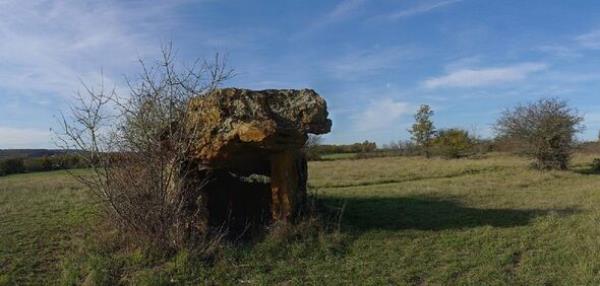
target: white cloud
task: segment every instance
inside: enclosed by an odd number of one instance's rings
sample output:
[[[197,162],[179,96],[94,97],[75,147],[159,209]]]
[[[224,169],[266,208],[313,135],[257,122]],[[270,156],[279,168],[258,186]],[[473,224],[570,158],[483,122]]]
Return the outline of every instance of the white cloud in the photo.
[[[25,148],[33,148],[48,147],[52,145],[50,141],[51,136],[51,132],[48,130],[15,128],[7,127],[0,126],[0,138],[2,139],[0,142],[0,149]]]
[[[570,84],[574,84],[579,87],[582,83],[592,82],[596,82],[600,81],[600,72],[590,71],[571,72],[567,71],[556,71],[554,72],[550,72],[545,75],[545,78],[553,83],[563,85]]]
[[[413,16],[431,11],[437,9],[457,3],[464,1],[462,0],[448,0],[444,1],[437,2],[424,4],[404,10],[398,11],[387,16],[388,19],[395,20]]]
[[[572,47],[567,46],[557,45],[543,45],[536,48],[535,49],[535,50],[546,53],[554,55],[559,57],[570,58],[574,58],[581,57],[582,55],[578,50],[580,49]]]
[[[289,38],[293,41],[295,41],[307,36],[320,29],[331,24],[342,21],[348,18],[358,11],[368,0],[342,0],[328,13],[312,22],[308,27],[293,35]]]
[[[600,49],[600,29],[596,29],[583,34],[578,35],[569,39],[569,40],[562,43],[555,44],[543,45],[535,48],[535,50],[542,52],[551,54],[556,56],[568,58],[575,58],[582,57],[584,52],[587,50],[596,50]]]
[[[178,20],[172,17],[175,9],[185,2],[181,0],[167,1],[152,0],[148,1],[90,1],[67,0],[63,1],[35,0],[30,1],[8,0],[0,0],[0,98],[28,98],[22,102],[35,102],[46,103],[48,112],[53,112],[71,100],[76,91],[82,89],[81,80],[91,87],[96,87],[103,80],[107,88],[126,89],[123,77],[139,69],[137,58],[155,58],[160,50],[160,46],[171,39],[161,37],[166,35],[178,25]],[[0,148],[51,147],[50,138],[52,134],[42,129],[19,129],[7,127],[0,127]],[[52,124],[28,112],[28,106],[22,106],[14,112],[13,121],[25,122],[30,126]]]
[[[353,51],[342,55],[325,63],[325,69],[335,77],[344,79],[353,78],[369,75],[388,69],[391,69],[399,66],[401,61],[410,60],[414,59],[420,55],[414,49],[409,47],[398,47],[393,47]]]
[[[108,83],[113,85],[136,64],[136,58],[154,55],[158,50],[162,39],[156,35],[172,26],[173,20],[163,17],[181,1],[168,2],[154,1],[148,2],[88,1],[0,1],[0,61],[0,89],[18,94],[46,96],[71,96],[80,86],[80,79],[94,85],[98,81],[101,68],[105,71]]]
[[[576,41],[581,47],[589,49],[599,49],[600,47],[600,30],[595,30],[584,34],[580,35],[575,38]]]
[[[543,63],[523,63],[505,67],[486,68],[478,69],[462,69],[454,71],[442,76],[428,79],[423,82],[423,86],[427,88],[452,87],[473,87],[491,85],[521,80],[524,79],[532,73],[546,69],[547,65]]]
[[[358,9],[359,8],[365,3],[366,3],[366,0],[343,0],[329,13],[327,17],[330,21],[334,21],[342,19]]]
[[[482,61],[481,56],[472,56],[468,57],[464,57],[456,59],[453,60],[445,65],[445,71],[449,71],[447,72],[463,69],[465,69],[472,66],[480,64]]]
[[[384,129],[392,127],[402,116],[411,113],[411,107],[409,103],[400,101],[395,101],[389,97],[381,100],[375,101],[368,105],[365,110],[358,114],[354,118],[356,127],[358,131],[370,131]]]

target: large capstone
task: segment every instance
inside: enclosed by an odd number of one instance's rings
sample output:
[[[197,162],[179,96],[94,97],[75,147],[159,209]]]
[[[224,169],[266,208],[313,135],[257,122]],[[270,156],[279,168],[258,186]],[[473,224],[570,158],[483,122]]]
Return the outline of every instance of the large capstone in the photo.
[[[302,149],[307,140],[308,133],[317,134],[329,133],[331,126],[325,100],[312,89],[292,90],[293,89],[257,91],[233,88],[217,89],[212,93],[194,98],[189,103],[190,115],[186,126],[195,137],[190,161],[205,169],[210,169],[214,179],[206,186],[204,196],[209,222],[214,225],[228,223],[239,226],[247,224],[277,221],[286,221],[299,213],[306,200],[307,164]]]

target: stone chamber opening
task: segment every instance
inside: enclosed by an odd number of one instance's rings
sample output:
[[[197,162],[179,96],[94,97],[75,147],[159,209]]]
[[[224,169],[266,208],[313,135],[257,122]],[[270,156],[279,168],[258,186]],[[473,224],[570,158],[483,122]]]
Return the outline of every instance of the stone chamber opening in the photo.
[[[210,174],[210,180],[202,191],[202,200],[194,203],[202,214],[205,223],[212,227],[221,227],[237,232],[276,222],[287,222],[297,217],[305,205],[306,197],[307,163],[302,149],[307,140],[309,134],[324,134],[330,131],[332,122],[328,117],[326,101],[313,90],[273,89],[260,91],[232,88],[225,88],[191,99],[189,105],[190,115],[184,123],[195,137],[192,150],[189,157],[190,163],[197,165],[199,170],[207,170]],[[194,184],[194,178],[190,178],[190,183]]]

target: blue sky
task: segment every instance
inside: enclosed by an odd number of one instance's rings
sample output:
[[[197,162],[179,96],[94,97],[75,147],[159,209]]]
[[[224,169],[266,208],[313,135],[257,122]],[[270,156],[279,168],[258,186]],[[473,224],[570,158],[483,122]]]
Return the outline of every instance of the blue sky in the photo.
[[[334,128],[324,139],[330,143],[347,143],[372,139],[381,144],[409,137],[407,130],[418,104],[429,103],[435,111],[434,121],[437,127],[464,127],[484,137],[492,135],[491,126],[501,111],[518,103],[528,102],[543,97],[557,97],[565,99],[585,117],[586,130],[579,138],[596,139],[600,124],[600,1],[525,1],[443,0],[246,1],[29,1],[0,0],[0,148],[53,148],[49,129],[56,125],[54,116],[67,109],[82,80],[91,85],[98,83],[103,72],[107,84],[124,90],[124,75],[134,75],[138,70],[137,58],[156,59],[162,45],[172,40],[181,61],[212,57],[215,52],[225,53],[238,75],[225,85],[256,89],[273,88],[313,88],[327,100]]]

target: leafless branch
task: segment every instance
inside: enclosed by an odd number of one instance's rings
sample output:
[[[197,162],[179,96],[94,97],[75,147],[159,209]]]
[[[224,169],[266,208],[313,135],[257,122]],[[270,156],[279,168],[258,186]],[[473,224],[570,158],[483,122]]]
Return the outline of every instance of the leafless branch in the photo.
[[[96,90],[82,82],[83,91],[77,94],[76,101],[68,116],[63,114],[59,116],[60,130],[56,135],[57,146],[67,150],[74,150],[90,168],[90,172],[75,176],[99,198],[105,215],[120,229],[155,242],[175,247],[181,247],[202,237],[206,229],[202,191],[210,179],[210,171],[194,168],[185,163],[192,149],[198,128],[184,126],[189,114],[188,103],[193,97],[202,96],[235,75],[233,70],[227,68],[224,58],[217,54],[212,62],[196,61],[190,66],[181,66],[176,63],[173,47],[169,44],[163,48],[159,62],[149,65],[143,60],[139,60],[141,72],[135,80],[125,78],[130,91],[127,96],[118,95],[115,89],[106,91],[103,80]]]

